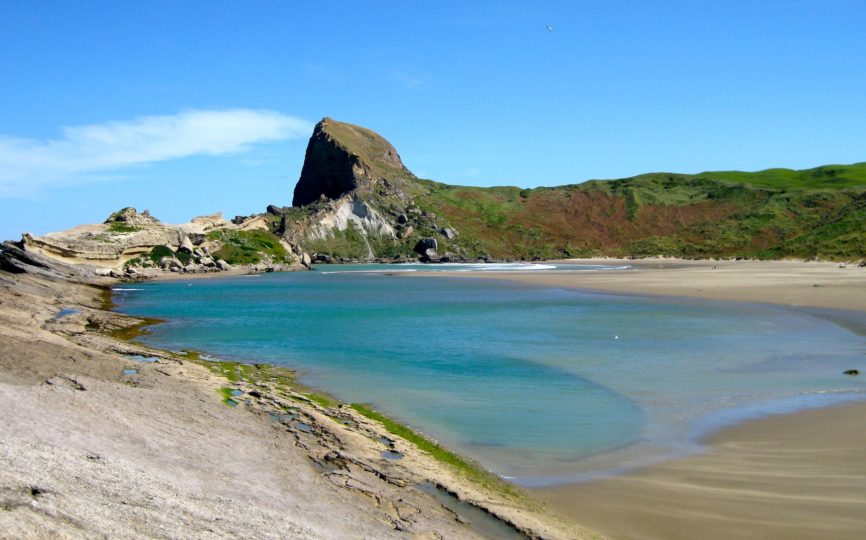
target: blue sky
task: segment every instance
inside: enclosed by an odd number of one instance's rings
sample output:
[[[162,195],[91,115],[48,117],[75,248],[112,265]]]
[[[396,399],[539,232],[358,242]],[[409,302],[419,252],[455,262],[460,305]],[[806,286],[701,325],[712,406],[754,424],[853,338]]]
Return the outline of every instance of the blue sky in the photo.
[[[229,217],[262,211],[267,204],[289,205],[311,127],[324,115],[369,127],[390,139],[415,174],[453,184],[534,186],[573,183],[592,178],[615,178],[653,171],[756,170],[777,166],[798,168],[866,160],[866,2],[788,0],[704,2],[531,1],[203,2],[182,1],[114,2],[4,0],[0,13],[0,238],[18,238],[23,230],[38,234],[102,220],[117,207],[135,206],[171,223],[220,210]]]

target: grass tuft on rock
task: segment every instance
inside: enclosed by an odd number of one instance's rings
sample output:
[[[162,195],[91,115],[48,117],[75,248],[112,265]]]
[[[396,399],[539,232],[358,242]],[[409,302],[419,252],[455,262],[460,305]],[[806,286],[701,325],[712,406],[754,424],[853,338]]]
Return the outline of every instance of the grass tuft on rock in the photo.
[[[113,221],[109,224],[108,231],[114,233],[128,233],[137,232],[142,230],[140,227],[133,225],[120,221]]]
[[[169,257],[170,258],[175,256],[175,252],[167,246],[163,245],[159,245],[152,248],[148,256],[154,263],[159,264],[160,260],[165,257]]]
[[[522,492],[515,486],[506,482],[494,474],[484,469],[479,465],[460,456],[426,437],[382,414],[366,404],[352,403],[351,407],[360,414],[383,425],[388,432],[401,438],[412,444],[438,461],[449,466],[457,473],[485,488],[494,490],[513,499],[518,499],[526,503],[528,500]]]
[[[290,261],[289,254],[280,242],[278,237],[269,231],[259,230],[242,231],[226,229],[222,229],[209,232],[208,237],[210,241],[218,241],[223,245],[214,254],[216,258],[222,259],[232,265],[241,264],[255,264],[261,262],[264,255],[270,258],[272,262],[283,263]]]

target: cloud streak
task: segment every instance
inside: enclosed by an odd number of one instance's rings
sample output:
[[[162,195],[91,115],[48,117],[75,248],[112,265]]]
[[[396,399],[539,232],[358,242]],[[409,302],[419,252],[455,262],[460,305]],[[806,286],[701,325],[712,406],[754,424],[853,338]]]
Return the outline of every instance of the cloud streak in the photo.
[[[127,167],[202,155],[214,156],[247,152],[256,144],[303,137],[311,131],[312,125],[304,120],[267,110],[233,109],[229,110],[190,110],[173,115],[140,117],[130,120],[63,128],[61,138],[46,140],[27,139],[0,135],[0,197],[12,197],[46,188],[83,183],[103,178],[105,172],[118,171]]]
[[[411,90],[426,85],[433,78],[427,73],[416,70],[404,69],[397,69],[392,72],[391,76],[407,88]]]

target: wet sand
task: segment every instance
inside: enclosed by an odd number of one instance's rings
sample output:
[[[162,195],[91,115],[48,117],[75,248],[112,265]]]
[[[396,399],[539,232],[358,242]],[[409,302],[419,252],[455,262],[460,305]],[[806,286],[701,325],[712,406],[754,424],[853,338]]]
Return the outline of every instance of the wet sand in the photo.
[[[627,475],[583,484],[559,486],[535,490],[535,495],[569,518],[612,538],[645,539],[699,538],[704,539],[758,538],[765,539],[866,539],[866,403],[857,403],[753,420],[723,430],[706,439],[707,453],[658,464]],[[813,308],[866,311],[866,268],[814,262],[698,261],[660,260],[625,261],[605,260],[568,261],[589,264],[630,264],[635,270],[570,273],[471,273],[465,277],[504,279],[521,283],[631,294],[692,297],[777,304]]]
[[[647,539],[697,538],[704,539],[861,539],[866,537],[866,402],[771,417],[744,423],[716,434],[707,441],[712,450],[703,454],[660,464],[629,475],[578,485],[570,485],[534,490],[535,495],[565,515],[596,531],[614,538]]]

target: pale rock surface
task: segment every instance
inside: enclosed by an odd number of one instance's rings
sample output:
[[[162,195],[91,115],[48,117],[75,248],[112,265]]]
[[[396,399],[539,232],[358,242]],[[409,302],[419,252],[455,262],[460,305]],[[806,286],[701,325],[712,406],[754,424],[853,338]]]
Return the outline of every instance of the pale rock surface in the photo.
[[[192,243],[188,236],[184,235],[181,238],[180,244],[177,251],[183,252],[191,254],[194,248]]]
[[[307,238],[321,239],[326,238],[333,229],[344,231],[352,223],[360,230],[367,234],[374,234],[382,237],[395,238],[396,234],[390,222],[365,202],[353,196],[348,196],[332,202],[327,209],[316,216],[316,223],[307,234]]]

